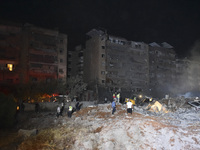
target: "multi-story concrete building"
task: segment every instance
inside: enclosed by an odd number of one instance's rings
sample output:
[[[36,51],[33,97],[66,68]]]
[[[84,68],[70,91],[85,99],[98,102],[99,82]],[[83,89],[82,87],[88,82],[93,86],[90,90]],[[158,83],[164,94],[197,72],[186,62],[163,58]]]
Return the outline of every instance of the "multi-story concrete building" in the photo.
[[[172,46],[165,42],[164,42],[160,44],[154,42],[149,44],[149,60],[150,84],[150,91],[153,96],[158,96],[158,97],[167,95],[173,92],[174,88],[175,81],[176,67],[175,60],[176,60],[175,56],[176,56]]]
[[[88,39],[86,42],[84,53],[84,71],[83,78],[85,82],[87,82],[94,90],[94,87],[105,87],[112,92],[121,92],[126,91],[134,93],[139,92],[148,92],[149,74],[148,45],[142,42],[127,41],[126,39],[110,35],[105,32],[105,31],[94,29],[87,33]]]
[[[57,79],[63,81],[61,82],[66,82],[67,67],[67,35],[59,33],[59,31],[55,30],[51,30],[33,26],[34,25],[27,24],[19,26],[11,25],[0,25],[0,55],[1,71],[0,84],[4,83],[6,84],[9,82],[13,84],[22,83],[44,81],[49,82],[53,79]],[[8,71],[10,69],[9,65],[13,67],[12,70]]]
[[[3,85],[15,83],[19,83],[19,66],[18,68],[20,61],[20,55],[21,45],[20,47],[21,42],[20,37],[21,39],[21,24],[14,24],[14,26],[12,26],[8,24],[9,25],[0,25],[0,81],[1,85]]]
[[[83,74],[83,49],[82,45],[78,45],[78,47],[77,45],[73,51],[68,51],[68,78],[77,76],[77,75],[82,78]]]

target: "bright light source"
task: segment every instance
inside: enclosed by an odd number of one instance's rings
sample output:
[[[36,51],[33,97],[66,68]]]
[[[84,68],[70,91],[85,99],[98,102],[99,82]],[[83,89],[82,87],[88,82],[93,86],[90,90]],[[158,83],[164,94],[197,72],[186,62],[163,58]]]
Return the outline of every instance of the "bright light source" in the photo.
[[[7,64],[7,69],[8,67],[9,71],[13,71],[13,64]]]

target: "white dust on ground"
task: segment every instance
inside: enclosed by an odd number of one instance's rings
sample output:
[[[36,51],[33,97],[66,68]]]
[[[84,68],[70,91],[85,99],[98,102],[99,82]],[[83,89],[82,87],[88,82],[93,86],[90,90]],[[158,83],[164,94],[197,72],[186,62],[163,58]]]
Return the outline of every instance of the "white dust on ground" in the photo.
[[[183,110],[172,113],[155,115],[154,113],[150,113],[141,109],[136,108],[131,116],[126,115],[126,109],[124,105],[119,105],[115,114],[111,116],[111,109],[108,105],[100,105],[91,111],[88,115],[86,122],[80,118],[76,118],[80,124],[85,126],[89,126],[94,129],[99,129],[99,131],[95,133],[89,133],[83,136],[85,138],[78,138],[83,135],[78,135],[73,149],[94,149],[94,148],[103,150],[107,149],[112,150],[141,150],[139,149],[150,150],[154,149],[157,150],[164,150],[168,149],[173,150],[193,150],[200,149],[200,123],[199,121],[200,113],[193,110]],[[98,116],[98,114],[103,112],[108,112],[106,118],[104,117]]]
[[[40,122],[42,123],[37,126],[44,129],[47,124],[51,125],[62,126],[64,127],[69,125],[82,127],[86,129],[81,132],[77,133],[73,147],[70,149],[79,150],[92,150],[96,149],[101,150],[195,150],[200,149],[200,111],[196,111],[193,109],[189,108],[177,110],[176,112],[163,113],[159,113],[159,114],[142,109],[144,108],[135,107],[132,115],[127,115],[125,105],[117,105],[117,109],[114,115],[110,114],[112,110],[110,104],[102,104],[95,106],[81,109],[80,111],[73,114],[71,119],[67,117],[66,113],[64,116],[57,119],[54,117],[50,117],[54,119],[50,119],[47,121],[48,115],[40,115],[44,117]],[[33,117],[31,124],[34,124]]]

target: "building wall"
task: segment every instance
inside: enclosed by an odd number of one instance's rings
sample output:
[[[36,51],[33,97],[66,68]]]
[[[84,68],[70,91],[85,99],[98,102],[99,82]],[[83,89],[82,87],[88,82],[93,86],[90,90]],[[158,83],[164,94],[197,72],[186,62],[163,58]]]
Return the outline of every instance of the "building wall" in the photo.
[[[156,45],[152,45],[150,44],[149,48],[149,52],[150,78],[150,89],[153,95],[159,96],[163,96],[162,97],[167,94],[172,93],[174,89],[175,79],[176,70],[175,57],[175,51],[174,51],[172,46],[166,47],[165,47],[161,44],[157,44],[156,42]]]
[[[0,25],[0,33],[1,37],[0,44],[0,48],[4,50],[0,54],[0,59],[1,65],[5,66],[5,63],[10,63],[14,64],[14,70],[9,72],[4,67],[3,71],[4,77],[0,77],[0,82],[6,82],[5,76],[8,78],[9,74],[13,74],[12,80],[12,84],[32,82],[44,81],[49,82],[54,79],[59,79],[66,83],[67,57],[67,35],[61,34],[56,30],[52,30],[36,27],[30,24],[26,24],[17,28],[15,25],[7,26],[9,25]],[[9,43],[12,43],[13,46],[10,46]],[[17,33],[9,33],[14,31]],[[8,58],[12,56],[12,59]],[[9,57],[6,56],[9,55]]]
[[[83,57],[83,49],[82,45],[79,45],[75,47],[74,51],[70,51],[68,57],[70,57],[68,61],[69,65],[68,63],[68,70],[69,70],[68,74],[68,78],[79,75],[81,78],[83,75],[83,60],[84,62]]]
[[[101,53],[102,55],[102,46],[106,45],[105,44],[105,40],[101,40],[101,38],[98,34],[94,36],[93,37],[86,41],[86,47],[84,51],[84,74],[83,78],[85,82],[95,84],[93,83],[102,84],[106,84],[101,82],[103,81],[101,80],[105,80],[105,76],[104,78],[101,74],[101,69],[105,67],[105,64],[102,64],[106,61],[102,58]]]
[[[18,68],[19,63],[19,59],[20,55],[19,56],[20,48],[20,42],[21,34],[20,36],[21,30],[21,26],[22,25],[18,24],[15,26],[14,27],[8,24],[9,25],[0,25],[0,84],[6,84],[19,83],[19,66]],[[12,64],[12,71],[9,70],[8,65],[8,64]]]
[[[108,85],[114,87],[120,88],[124,88],[130,91],[137,92],[147,91],[149,79],[148,78],[149,74],[148,57],[148,45],[142,42],[140,42],[126,41],[126,40],[114,37],[109,37],[109,39],[107,43],[107,75]]]
[[[57,48],[58,56],[58,79],[64,82],[65,83],[66,83],[67,75],[67,48],[68,42],[67,35],[63,34],[58,34]]]
[[[86,47],[84,53],[84,78],[85,82],[90,83],[94,85],[98,85],[110,88],[113,91],[121,91],[122,88],[126,90],[136,92],[143,91],[147,91],[148,87],[149,78],[148,53],[148,45],[142,42],[138,42],[128,41],[126,39],[109,35],[102,31],[95,30],[91,30],[88,34],[89,38],[86,42]]]

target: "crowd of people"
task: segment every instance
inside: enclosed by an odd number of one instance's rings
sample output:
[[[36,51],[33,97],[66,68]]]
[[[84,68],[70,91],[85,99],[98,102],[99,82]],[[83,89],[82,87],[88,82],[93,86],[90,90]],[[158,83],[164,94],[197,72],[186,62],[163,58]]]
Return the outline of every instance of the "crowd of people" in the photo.
[[[82,108],[81,107],[83,104],[78,101],[77,100],[75,107],[74,107],[70,105],[68,106],[66,112],[67,110],[67,115],[70,119],[72,116],[73,112],[78,111]],[[60,104],[62,105],[57,105],[57,110],[56,117],[59,118],[59,116],[63,116],[63,112],[65,108],[65,104],[64,101]]]

